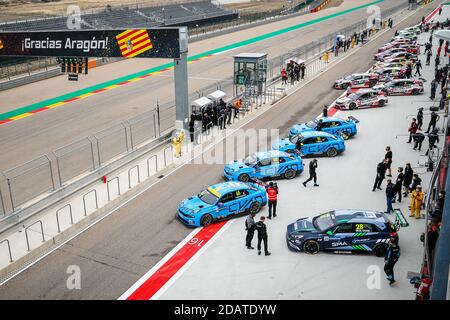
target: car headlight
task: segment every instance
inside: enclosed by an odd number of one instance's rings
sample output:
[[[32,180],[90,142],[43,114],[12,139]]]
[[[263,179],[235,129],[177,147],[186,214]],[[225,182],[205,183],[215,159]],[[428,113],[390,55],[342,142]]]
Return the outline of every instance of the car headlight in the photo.
[[[292,238],[295,239],[299,240],[303,238],[305,236],[301,235],[293,235]]]

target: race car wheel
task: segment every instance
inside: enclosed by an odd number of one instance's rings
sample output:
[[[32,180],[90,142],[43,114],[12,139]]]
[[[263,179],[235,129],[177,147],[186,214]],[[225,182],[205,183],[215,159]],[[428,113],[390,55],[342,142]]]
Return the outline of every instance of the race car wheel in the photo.
[[[201,217],[200,224],[203,226],[207,226],[211,224],[213,220],[211,215],[210,214],[206,214]]]
[[[249,213],[252,214],[257,214],[261,209],[261,204],[259,202],[256,202],[252,203],[252,204],[249,209]]]
[[[419,95],[420,93],[420,91],[416,89],[413,89],[412,92],[413,95]]]
[[[352,110],[358,109],[357,108],[357,107],[356,103],[350,103],[349,105],[349,109]]]
[[[369,87],[372,87],[376,85],[377,81],[375,80],[369,80]]]
[[[348,83],[347,83],[343,83],[341,86],[341,88],[345,90],[345,88],[346,90],[349,85]]]
[[[238,176],[238,180],[242,182],[248,182],[250,178],[248,174],[242,173],[244,174],[241,174]]]
[[[314,240],[307,240],[303,245],[303,251],[309,254],[316,254],[320,251],[320,247],[318,242]]]
[[[385,101],[384,100],[380,100],[378,104],[379,104],[379,107],[383,107],[385,105]]]
[[[296,177],[296,171],[290,168],[291,169],[287,169],[284,174],[284,178],[287,179],[292,179]]]
[[[326,155],[329,157],[334,157],[338,155],[338,153],[336,149],[335,148],[331,148],[327,150]]]
[[[377,243],[373,248],[372,250],[374,255],[378,257],[385,257],[387,250],[387,245],[383,243]]]
[[[348,132],[344,131],[343,131],[341,135],[342,136],[344,140],[348,140],[350,138],[350,134]]]

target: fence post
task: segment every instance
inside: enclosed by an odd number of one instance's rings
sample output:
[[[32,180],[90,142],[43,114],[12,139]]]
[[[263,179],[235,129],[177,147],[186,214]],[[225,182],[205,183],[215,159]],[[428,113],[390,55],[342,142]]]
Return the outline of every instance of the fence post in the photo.
[[[12,208],[12,212],[14,212],[15,208],[11,187],[10,179],[8,177],[7,180],[8,187],[10,198]]]
[[[74,222],[73,220],[72,207],[70,203],[60,208],[56,211],[56,217],[57,223],[58,233],[62,231],[60,230],[59,217],[59,212],[66,207],[69,207],[69,211],[71,222],[72,225]]]
[[[48,155],[44,155],[44,156],[48,161],[51,177],[53,190],[51,191],[55,191],[56,189],[55,185],[54,176],[53,170],[50,158],[49,159]]]
[[[87,216],[86,201],[86,196],[91,193],[93,192],[95,197],[96,209],[98,209],[98,200],[97,193],[96,189],[94,189],[92,190],[87,193],[83,195],[83,202],[84,212],[84,216]]]
[[[41,220],[39,220],[37,221],[25,228],[25,233],[27,245],[28,251],[30,251],[30,247],[29,242],[28,233],[27,233],[29,228],[33,226],[34,224],[39,223],[41,228],[42,240],[42,242],[45,242],[44,230],[43,229],[43,224]]]

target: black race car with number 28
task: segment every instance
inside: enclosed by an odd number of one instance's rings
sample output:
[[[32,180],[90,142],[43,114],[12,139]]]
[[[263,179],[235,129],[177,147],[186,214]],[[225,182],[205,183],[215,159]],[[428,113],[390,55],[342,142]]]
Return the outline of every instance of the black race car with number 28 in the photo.
[[[402,227],[406,227],[409,225],[399,208],[394,211],[395,217],[395,222],[391,222],[386,214],[380,212],[363,210],[344,209],[327,212],[312,218],[302,218],[287,226],[286,240],[288,246],[291,250],[315,254],[321,251],[329,251],[346,252],[350,253],[355,251],[372,253],[376,256],[380,257],[384,257],[388,246],[388,242],[391,237],[398,237],[397,231]]]

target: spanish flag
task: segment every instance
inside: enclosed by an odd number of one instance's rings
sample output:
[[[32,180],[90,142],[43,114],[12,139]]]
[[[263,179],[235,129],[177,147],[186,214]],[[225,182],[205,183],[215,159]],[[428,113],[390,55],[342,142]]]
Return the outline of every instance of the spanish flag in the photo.
[[[0,38],[0,49],[3,49],[4,46],[2,41]]]
[[[126,58],[131,58],[136,56],[140,54],[153,48],[153,46],[147,31],[146,29],[139,30],[135,30],[127,30],[121,33],[116,36],[117,42],[120,48],[122,56]]]

